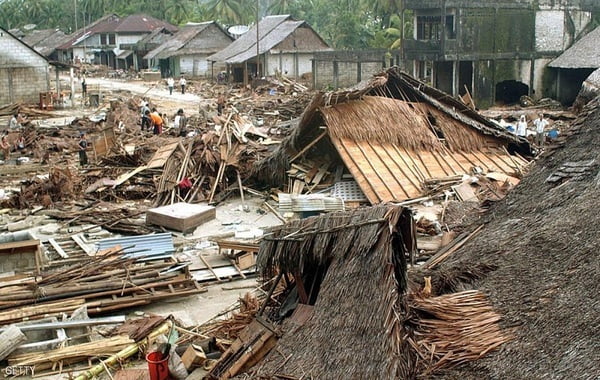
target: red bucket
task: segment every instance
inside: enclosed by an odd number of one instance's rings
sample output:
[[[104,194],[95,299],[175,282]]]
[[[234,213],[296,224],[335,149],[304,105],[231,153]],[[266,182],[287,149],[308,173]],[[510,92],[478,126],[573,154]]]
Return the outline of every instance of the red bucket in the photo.
[[[146,360],[148,364],[149,372],[151,380],[170,380],[168,364],[169,355],[163,358],[163,354],[160,352],[151,352],[146,355]]]

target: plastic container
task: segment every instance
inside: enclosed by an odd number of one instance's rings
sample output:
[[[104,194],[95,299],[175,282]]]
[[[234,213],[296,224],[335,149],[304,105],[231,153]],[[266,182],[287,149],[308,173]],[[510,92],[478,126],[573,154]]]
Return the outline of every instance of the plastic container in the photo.
[[[148,366],[150,377],[151,380],[169,380],[170,378],[168,364],[169,355],[166,355],[164,358],[162,353],[155,351],[156,352],[151,352],[146,355],[146,359]]]

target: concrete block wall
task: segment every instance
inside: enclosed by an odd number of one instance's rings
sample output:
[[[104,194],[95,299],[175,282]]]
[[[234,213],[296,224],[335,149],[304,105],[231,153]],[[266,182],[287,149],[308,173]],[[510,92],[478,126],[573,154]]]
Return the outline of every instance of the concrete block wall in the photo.
[[[333,88],[335,79],[334,72],[334,66],[333,62],[329,61],[316,61],[314,65],[314,70],[313,75],[316,89],[328,89]]]
[[[340,88],[350,87],[357,83],[358,73],[358,64],[355,62],[338,62],[338,75],[337,86]]]
[[[8,104],[17,102],[34,103],[39,103],[39,93],[44,92],[49,90],[49,65],[46,60],[20,41],[15,38],[4,31],[0,31],[0,45],[2,48],[2,54],[0,54],[0,105]]]

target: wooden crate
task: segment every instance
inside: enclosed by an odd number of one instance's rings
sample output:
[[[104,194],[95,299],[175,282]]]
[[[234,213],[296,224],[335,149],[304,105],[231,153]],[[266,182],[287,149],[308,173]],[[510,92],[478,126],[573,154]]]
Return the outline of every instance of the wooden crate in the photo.
[[[175,231],[188,232],[208,221],[215,219],[216,215],[216,208],[208,205],[192,204],[182,202],[147,210],[146,215],[146,223],[162,226]]]

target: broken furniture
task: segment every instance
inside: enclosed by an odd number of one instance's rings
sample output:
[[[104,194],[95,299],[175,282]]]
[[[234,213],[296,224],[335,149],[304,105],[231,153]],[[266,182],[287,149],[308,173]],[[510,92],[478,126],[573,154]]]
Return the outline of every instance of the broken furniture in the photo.
[[[146,223],[160,226],[177,231],[185,232],[189,232],[206,222],[215,219],[216,215],[216,210],[214,206],[195,204],[181,202],[147,210],[146,215]]]
[[[259,244],[255,241],[246,242],[242,241],[226,240],[217,240],[216,242],[218,246],[218,252],[220,255],[224,254],[235,262],[235,264],[241,271],[252,267],[256,264],[256,255],[258,254]]]

